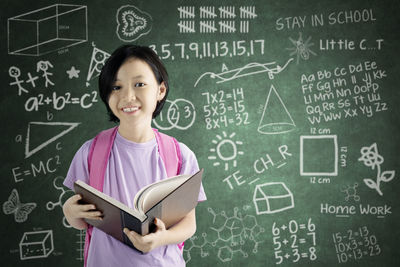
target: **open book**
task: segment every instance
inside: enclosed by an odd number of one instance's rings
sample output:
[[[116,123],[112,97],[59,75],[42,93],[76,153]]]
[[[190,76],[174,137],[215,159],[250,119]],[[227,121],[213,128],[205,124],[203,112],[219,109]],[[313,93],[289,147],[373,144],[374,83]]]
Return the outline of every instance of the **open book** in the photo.
[[[168,178],[149,185],[141,189],[136,195],[134,199],[134,209],[101,192],[79,180],[74,183],[75,193],[82,195],[81,203],[88,203],[96,205],[97,210],[101,211],[103,215],[103,220],[95,220],[85,219],[85,221],[133,248],[135,248],[127,236],[123,232],[124,227],[143,235],[150,233],[155,229],[154,218],[160,218],[165,224],[167,229],[178,222],[194,208],[196,207],[202,179],[203,169],[193,175],[181,175]]]

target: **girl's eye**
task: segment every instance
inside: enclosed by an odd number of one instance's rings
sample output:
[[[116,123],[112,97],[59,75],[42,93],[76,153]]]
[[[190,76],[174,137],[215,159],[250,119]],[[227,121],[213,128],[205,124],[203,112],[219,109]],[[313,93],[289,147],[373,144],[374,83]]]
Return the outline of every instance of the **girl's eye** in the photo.
[[[135,87],[142,87],[146,84],[140,82],[138,83],[137,84],[136,82]]]
[[[122,89],[121,88],[121,86],[112,86],[112,90],[115,91]]]

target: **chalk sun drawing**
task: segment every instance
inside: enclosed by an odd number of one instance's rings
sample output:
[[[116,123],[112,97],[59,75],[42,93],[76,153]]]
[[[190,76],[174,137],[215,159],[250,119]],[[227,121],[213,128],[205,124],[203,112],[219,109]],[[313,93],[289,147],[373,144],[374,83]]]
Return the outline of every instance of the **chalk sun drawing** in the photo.
[[[239,155],[243,155],[245,153],[242,151],[238,151],[238,147],[244,144],[240,141],[232,141],[236,134],[237,133],[233,133],[228,136],[226,132],[223,131],[223,137],[216,135],[216,139],[211,140],[213,141],[211,142],[217,146],[208,150],[213,154],[207,158],[210,160],[215,160],[212,166],[218,166],[222,164],[217,160],[221,160],[224,164],[224,169],[228,171],[230,163],[232,163],[233,167],[236,167],[237,165],[236,157]]]

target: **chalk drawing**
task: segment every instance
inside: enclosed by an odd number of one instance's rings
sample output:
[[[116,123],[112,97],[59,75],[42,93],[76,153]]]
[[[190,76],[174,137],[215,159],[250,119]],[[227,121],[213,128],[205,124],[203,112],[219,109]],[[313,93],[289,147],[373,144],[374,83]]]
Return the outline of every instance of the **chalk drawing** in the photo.
[[[309,37],[304,43],[301,32],[300,34],[299,32],[299,39],[295,40],[289,37],[289,39],[292,43],[294,46],[294,48],[287,48],[285,49],[292,51],[289,56],[293,56],[296,55],[297,59],[297,65],[299,62],[299,58],[301,58],[304,60],[308,60],[311,54],[315,56],[316,56],[316,53],[311,50],[310,47],[314,45],[313,43],[309,43],[311,39],[311,37]]]
[[[264,108],[258,128],[258,132],[262,134],[277,134],[286,133],[294,130],[296,126],[290,114],[281,98],[273,85],[271,85]]]
[[[21,76],[21,71],[18,67],[14,66],[11,66],[9,69],[9,76],[15,80],[14,82],[9,83],[9,85],[17,85],[18,89],[18,96],[20,96],[22,92],[26,93],[30,92],[20,85],[25,81],[18,78]]]
[[[395,176],[395,170],[383,171],[382,173],[381,166],[384,162],[384,158],[379,154],[377,144],[373,143],[370,147],[362,147],[361,152],[361,156],[358,160],[363,162],[366,167],[371,167],[373,171],[376,167],[377,172],[376,181],[369,178],[363,179],[364,183],[370,188],[376,190],[380,196],[383,196],[383,193],[380,188],[381,182],[390,182]]]
[[[220,83],[230,81],[239,78],[251,75],[267,72],[269,79],[274,79],[274,74],[278,74],[284,70],[293,59],[294,58],[290,58],[282,67],[275,62],[271,62],[262,64],[256,62],[250,63],[240,68],[234,69],[219,73],[209,72],[204,73],[199,77],[195,83],[194,87],[196,87],[199,82],[204,76],[208,75],[212,78],[217,80],[216,83]]]
[[[338,176],[338,150],[337,135],[310,135],[308,136],[300,136],[300,175],[305,176]],[[325,159],[323,165],[318,155],[318,151],[311,151],[315,144],[319,144],[323,149]],[[308,158],[304,157],[305,151],[309,152],[307,154]],[[309,155],[313,155],[312,159]],[[310,167],[309,164],[306,163],[310,163]],[[314,168],[318,168],[318,170]]]
[[[128,42],[132,42],[140,38],[141,36],[146,35],[151,31],[152,27],[152,19],[151,15],[143,11],[132,5],[124,5],[119,8],[116,15],[117,26],[116,33],[118,37],[121,41]]]
[[[66,71],[66,72],[68,75],[69,79],[75,78],[79,78],[79,76],[80,70],[77,70],[74,65],[73,67],[72,65],[71,69]]]
[[[242,141],[235,141],[233,140],[237,133],[233,133],[229,135],[223,130],[222,136],[217,134],[215,139],[212,140],[212,143],[216,145],[216,147],[209,150],[212,154],[211,156],[207,156],[209,160],[214,160],[213,166],[218,166],[222,164],[217,160],[221,160],[224,164],[224,169],[225,171],[229,170],[230,162],[234,168],[237,167],[237,161],[236,159],[238,155],[243,155],[245,152],[238,150],[238,146],[244,145]]]
[[[57,202],[53,202],[51,201],[47,202],[46,207],[47,210],[52,210],[57,207],[61,209],[66,200],[73,195],[75,193],[71,190],[67,190],[65,186],[63,186],[64,177],[58,176],[60,177],[56,177],[53,181],[53,184],[54,188],[61,191]],[[62,222],[63,220],[63,226],[67,228],[71,228],[70,224],[69,224],[64,215]]]
[[[43,77],[45,78],[45,86],[47,89],[48,85],[48,84],[53,85],[55,84],[50,80],[48,76],[52,76],[54,74],[49,72],[48,71],[49,68],[53,68],[53,65],[48,61],[39,61],[37,64],[37,72],[41,72],[43,73],[42,76]]]
[[[80,123],[58,122],[29,122],[26,136],[25,153],[25,158],[28,158],[45,147],[66,134],[71,131],[79,125]],[[63,130],[59,133],[32,149],[30,148],[31,128],[31,127],[35,127],[33,126],[41,126],[50,127],[49,129],[60,126],[64,126],[68,127],[67,129]]]
[[[20,251],[20,259],[23,260],[43,258],[47,258],[54,250],[53,237],[53,230],[45,230],[42,231],[25,232],[19,243]]]
[[[87,7],[82,5],[55,4],[49,6],[9,18],[7,22],[8,53],[14,55],[39,56],[68,47],[77,45],[87,41],[88,37],[87,22]],[[20,35],[26,32],[30,34],[25,35],[22,39]]]
[[[188,100],[182,98],[178,98],[173,101],[167,100],[164,105],[163,111],[161,112],[157,118],[153,119],[153,123],[158,129],[165,130],[169,130],[175,128],[181,130],[185,130],[191,127],[195,121],[196,115],[196,111],[193,103]]]
[[[97,48],[96,47],[94,43],[92,43],[93,48],[92,53],[91,60],[90,64],[86,81],[87,81],[86,84],[87,88],[90,84],[89,81],[99,76],[102,69],[105,63],[105,62],[110,55],[110,54],[104,51]]]
[[[255,206],[257,215],[264,214],[271,214],[281,212],[285,210],[290,209],[295,207],[295,205],[292,193],[283,182],[271,182],[257,185],[254,191],[253,198],[253,202]]]
[[[21,223],[26,221],[28,219],[28,215],[36,208],[37,204],[35,203],[24,203],[24,204],[20,202],[18,191],[15,189],[13,189],[7,201],[3,203],[3,212],[7,215],[14,214],[14,218],[17,223]]]
[[[357,195],[357,191],[356,188],[358,187],[358,183],[354,183],[351,187],[351,185],[344,186],[342,187],[341,192],[347,193],[346,194],[345,200],[347,201],[351,198],[353,198],[354,201],[360,201],[360,197]]]

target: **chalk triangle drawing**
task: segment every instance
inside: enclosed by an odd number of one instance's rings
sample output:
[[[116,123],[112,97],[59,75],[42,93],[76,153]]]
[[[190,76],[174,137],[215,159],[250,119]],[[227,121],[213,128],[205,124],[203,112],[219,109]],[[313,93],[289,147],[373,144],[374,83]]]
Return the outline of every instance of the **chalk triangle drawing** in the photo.
[[[277,92],[273,85],[271,85],[266,102],[258,128],[258,132],[262,134],[279,134],[289,132],[293,130],[296,126],[291,116],[281,98]]]
[[[26,136],[25,153],[25,159],[31,156],[45,147],[66,134],[75,128],[81,123],[58,122],[29,122]],[[44,142],[40,141],[41,143],[32,148],[30,143],[32,139],[31,138],[33,135],[32,131],[34,128],[43,127],[47,128],[53,132],[55,129],[58,130],[58,134],[52,136],[45,141]],[[39,138],[43,139],[43,128],[40,132],[41,136]],[[38,139],[37,137],[34,138]]]

